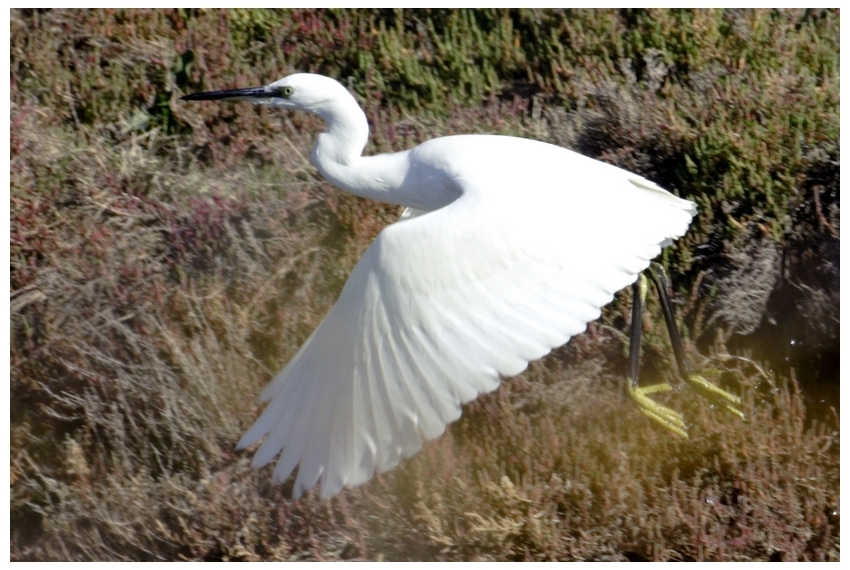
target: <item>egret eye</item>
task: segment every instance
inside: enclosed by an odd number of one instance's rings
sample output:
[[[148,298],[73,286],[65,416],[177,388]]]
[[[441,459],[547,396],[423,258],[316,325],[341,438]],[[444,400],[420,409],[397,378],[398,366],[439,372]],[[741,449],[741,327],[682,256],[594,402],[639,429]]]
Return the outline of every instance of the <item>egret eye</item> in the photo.
[[[287,98],[293,94],[294,92],[294,88],[290,86],[285,86],[280,89],[280,93],[282,97],[286,97]]]

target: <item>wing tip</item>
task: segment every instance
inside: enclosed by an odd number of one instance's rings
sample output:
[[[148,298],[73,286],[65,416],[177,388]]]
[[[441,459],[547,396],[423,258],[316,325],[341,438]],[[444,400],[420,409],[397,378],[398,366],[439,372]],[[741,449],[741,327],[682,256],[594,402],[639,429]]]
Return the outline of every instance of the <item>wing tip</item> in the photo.
[[[677,208],[689,214],[693,217],[698,213],[698,206],[696,202],[683,198],[677,196],[654,183],[642,177],[634,176],[628,179],[630,183],[639,188],[647,191],[657,198],[664,200],[668,204]]]

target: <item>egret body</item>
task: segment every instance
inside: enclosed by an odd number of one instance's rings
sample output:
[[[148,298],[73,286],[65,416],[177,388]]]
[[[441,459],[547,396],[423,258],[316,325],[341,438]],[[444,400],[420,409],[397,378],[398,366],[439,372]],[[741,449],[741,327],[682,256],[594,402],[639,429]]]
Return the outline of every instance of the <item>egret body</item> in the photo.
[[[685,233],[696,210],[695,204],[671,194],[641,176],[547,143],[505,136],[469,135],[436,138],[404,152],[362,157],[369,133],[367,119],[352,95],[337,81],[320,75],[294,74],[263,87],[201,93],[183,97],[189,100],[241,100],[318,114],[328,124],[312,151],[311,161],[328,182],[355,195],[407,207],[399,221],[383,229],[354,269],[331,311],[294,357],[260,395],[269,404],[238,444],[241,449],[263,440],[252,461],[257,468],[278,458],[273,479],[283,482],[298,468],[294,491],[296,497],[320,483],[323,497],[368,481],[374,473],[391,469],[460,417],[462,404],[496,388],[502,377],[512,376],[586,328],[619,289],[633,283],[665,246]]]

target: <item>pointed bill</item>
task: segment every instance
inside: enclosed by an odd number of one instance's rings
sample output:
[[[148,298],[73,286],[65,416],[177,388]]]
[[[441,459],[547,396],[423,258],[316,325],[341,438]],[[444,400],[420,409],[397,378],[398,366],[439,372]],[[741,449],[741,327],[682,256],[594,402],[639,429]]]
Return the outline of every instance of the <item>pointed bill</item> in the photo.
[[[236,89],[204,92],[192,94],[181,97],[182,100],[193,101],[224,100],[243,101],[256,101],[280,96],[276,89],[267,86]]]

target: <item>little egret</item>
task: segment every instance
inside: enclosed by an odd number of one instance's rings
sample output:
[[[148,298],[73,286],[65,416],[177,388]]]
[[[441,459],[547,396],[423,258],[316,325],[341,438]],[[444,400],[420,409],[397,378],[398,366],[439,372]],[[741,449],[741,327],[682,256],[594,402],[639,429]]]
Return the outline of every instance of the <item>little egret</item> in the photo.
[[[294,74],[262,87],[197,93],[182,98],[189,101],[222,100],[245,101],[314,113],[328,123],[312,151],[311,161],[330,184],[356,195],[406,207],[399,221],[383,229],[353,270],[332,310],[293,358],[260,394],[268,405],[237,446],[241,449],[263,440],[252,461],[257,468],[279,456],[272,478],[282,483],[298,468],[292,495],[298,497],[319,483],[322,497],[332,496],[346,486],[360,485],[418,451],[424,440],[436,439],[461,413],[461,405],[498,387],[501,378],[512,376],[584,330],[619,289],[635,282],[664,247],[685,233],[696,210],[695,203],[676,197],[641,176],[553,145],[521,138],[486,135],[465,135],[436,138],[404,152],[362,157],[369,133],[367,118],[352,95],[337,80],[314,74]],[[647,416],[684,436],[682,417],[645,396],[666,386],[637,386],[637,356],[645,282],[641,275],[636,287],[628,393]],[[668,320],[682,375],[701,392],[734,410],[735,397],[689,373],[681,358],[681,344],[670,312]]]

